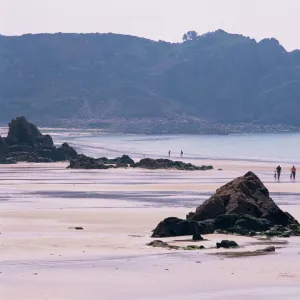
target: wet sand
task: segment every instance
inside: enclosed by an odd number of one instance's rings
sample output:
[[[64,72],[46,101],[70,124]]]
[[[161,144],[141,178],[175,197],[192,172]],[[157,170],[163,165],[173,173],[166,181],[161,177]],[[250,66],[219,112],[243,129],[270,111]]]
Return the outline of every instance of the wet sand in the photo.
[[[274,181],[272,170],[274,166],[267,163],[259,163],[220,161],[212,162],[204,161],[203,165],[211,163],[224,171],[190,172],[178,171],[108,170],[90,171],[65,169],[66,163],[44,164],[19,164],[11,166],[0,165],[0,256],[0,299],[10,300],[61,299],[134,299],[288,299],[300,299],[300,262],[299,258],[300,238],[280,239],[275,253],[265,256],[228,258],[214,254],[226,251],[213,249],[215,242],[225,238],[236,240],[243,248],[233,251],[251,251],[264,248],[266,244],[253,238],[216,235],[205,235],[206,241],[195,244],[204,246],[208,249],[199,251],[178,251],[145,247],[150,240],[151,231],[164,217],[175,216],[184,218],[186,214],[209,197],[221,185],[249,170],[255,171],[269,188],[272,196],[276,202],[300,220],[300,182],[290,182],[288,172],[284,173],[281,182]],[[173,245],[188,245],[187,237],[165,239]],[[81,225],[85,230],[78,231],[68,228]],[[290,166],[283,166],[287,171]]]

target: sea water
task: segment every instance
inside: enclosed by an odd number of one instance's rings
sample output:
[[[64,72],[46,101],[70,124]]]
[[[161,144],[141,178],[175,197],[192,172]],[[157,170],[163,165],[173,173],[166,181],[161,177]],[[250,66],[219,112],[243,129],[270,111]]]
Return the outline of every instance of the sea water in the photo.
[[[81,131],[66,132],[62,131],[54,133],[55,141],[60,143],[65,141],[76,147],[79,152],[96,157],[105,156],[111,157],[126,154],[136,157],[144,157],[161,158],[168,157],[168,151],[171,150],[171,159],[176,159],[180,158],[180,152],[182,149],[184,158],[197,159],[224,159],[233,160],[262,161],[278,163],[300,164],[300,133],[276,133],[217,135],[138,135],[108,134],[79,130]]]

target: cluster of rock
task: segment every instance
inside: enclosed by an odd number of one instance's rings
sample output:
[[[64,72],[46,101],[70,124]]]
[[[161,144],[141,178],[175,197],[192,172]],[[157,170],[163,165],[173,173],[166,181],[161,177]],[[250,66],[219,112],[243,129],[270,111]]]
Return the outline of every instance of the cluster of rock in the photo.
[[[12,120],[9,124],[9,129],[7,137],[0,137],[0,163],[5,164],[11,164],[19,162],[53,162],[69,160],[77,156],[76,150],[71,147],[66,143],[59,147],[55,147],[52,139],[50,135],[42,135],[38,128],[34,125],[28,122],[25,117],[19,117]]]
[[[0,164],[11,164],[19,162],[45,162],[70,161],[68,168],[75,169],[98,169],[121,168],[125,168],[130,167],[134,168],[155,169],[197,170],[209,170],[214,168],[211,166],[206,166],[198,167],[188,163],[184,163],[180,161],[174,161],[166,159],[156,159],[145,158],[136,163],[127,154],[113,159],[109,159],[105,157],[97,158],[88,157],[82,154],[78,154],[75,149],[71,147],[66,143],[62,144],[59,148],[54,145],[51,135],[43,135],[35,125],[28,122],[25,117],[19,117],[9,122],[9,129],[7,137],[0,137]]]
[[[82,154],[77,156],[77,157],[70,160],[70,164],[67,168],[76,169],[101,169],[118,168],[122,168],[126,167],[135,162],[127,155],[123,155],[122,157],[118,157],[114,159],[109,159],[105,157],[99,158],[94,158],[88,157]]]
[[[202,245],[199,246],[195,245],[188,245],[183,247],[172,245],[169,244],[163,241],[159,240],[155,240],[145,245],[150,246],[151,246],[155,248],[165,248],[171,250],[202,250],[206,248]]]
[[[131,164],[131,167],[135,168],[154,169],[169,169],[184,170],[188,170],[192,171],[196,170],[200,170],[204,171],[205,170],[210,170],[214,168],[211,166],[196,166],[189,163],[185,163],[181,161],[174,161],[167,159],[158,159],[144,158],[139,161],[139,162]]]
[[[89,169],[107,169],[113,167],[124,167],[135,162],[127,155],[113,159],[103,158],[96,159],[88,157],[82,154],[79,155],[74,148],[70,147],[67,143],[63,143],[60,147],[55,147],[51,135],[43,135],[35,125],[28,122],[25,117],[19,117],[14,119],[8,124],[9,128],[7,137],[0,137],[0,163],[5,164],[11,164],[19,162],[47,162],[70,161],[70,168]]]
[[[206,249],[205,246],[201,245],[200,246],[194,245],[189,245],[181,247],[175,245],[171,245],[166,242],[159,240],[154,240],[149,243],[145,245],[150,246],[156,248],[164,248],[170,250],[202,250]],[[267,254],[276,250],[274,246],[269,246],[262,249],[260,249],[253,251],[239,252],[222,252],[220,253],[224,255],[230,257],[231,257],[254,256]],[[232,249],[239,248],[239,246],[235,241],[225,240],[220,241],[222,242],[217,242],[215,248],[219,249],[221,248],[228,249]],[[211,249],[213,248],[215,247],[211,247]]]
[[[254,173],[248,172],[247,174],[232,181],[220,188],[212,196],[196,209],[196,211],[188,214],[186,220],[172,217],[166,219],[159,223],[153,232],[152,237],[164,237],[215,233],[213,232],[236,234],[248,236],[260,235],[289,237],[290,236],[300,236],[300,224],[290,214],[281,210],[269,196],[269,191]]]
[[[118,157],[114,159],[109,159],[105,157],[99,158],[94,158],[88,157],[84,155],[79,155],[72,159],[68,168],[75,169],[100,169],[119,168],[130,167],[135,168],[152,169],[150,170],[159,169],[167,169],[186,170],[190,171],[199,170],[210,170],[214,168],[211,166],[204,166],[198,167],[193,165],[189,163],[185,163],[180,161],[174,161],[166,159],[155,159],[145,158],[136,163],[127,155],[123,155],[122,157]]]

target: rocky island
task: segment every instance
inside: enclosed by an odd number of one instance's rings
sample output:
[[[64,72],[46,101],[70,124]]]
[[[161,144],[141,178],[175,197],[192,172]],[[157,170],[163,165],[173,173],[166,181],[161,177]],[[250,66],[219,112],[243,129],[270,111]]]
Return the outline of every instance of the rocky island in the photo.
[[[243,176],[239,177],[223,186],[219,189],[207,200],[196,209],[196,211],[188,214],[186,220],[173,217],[167,218],[158,224],[153,232],[152,237],[164,237],[179,236],[201,234],[210,234],[215,232],[248,236],[262,235],[287,237],[292,236],[300,236],[300,226],[297,220],[288,213],[281,210],[270,197],[268,190],[257,176],[253,172],[248,172]]]
[[[78,155],[76,151],[66,143],[62,144],[60,147],[56,147],[53,142],[51,135],[43,135],[34,124],[29,123],[25,117],[18,117],[9,123],[9,129],[7,137],[0,137],[0,163],[5,164],[13,164],[19,162],[54,162],[70,160]]]

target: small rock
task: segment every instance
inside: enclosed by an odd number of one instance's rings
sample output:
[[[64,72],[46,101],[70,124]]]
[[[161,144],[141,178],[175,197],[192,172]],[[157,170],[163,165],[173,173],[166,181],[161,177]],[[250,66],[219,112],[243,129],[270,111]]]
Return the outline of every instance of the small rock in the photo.
[[[274,252],[275,251],[275,247],[273,246],[269,246],[263,249],[257,250],[259,252]]]
[[[183,250],[201,250],[206,248],[202,245],[200,246],[191,245],[189,245],[185,247],[182,247]]]
[[[194,234],[192,239],[195,241],[200,241],[204,240],[202,236],[198,233]]]
[[[168,243],[164,242],[160,240],[155,240],[147,244],[148,246],[157,247],[161,247],[165,248],[169,246]]]
[[[155,240],[151,242],[145,245],[148,245],[146,246],[159,247],[164,248],[177,250],[181,248],[178,246],[174,246],[170,245],[167,243],[160,240]]]
[[[77,227],[69,227],[68,229],[82,230],[85,228],[81,227],[75,226]]]
[[[220,243],[216,243],[217,248],[227,248],[225,249],[232,248],[236,248],[240,246],[234,241],[224,240],[223,239]]]

